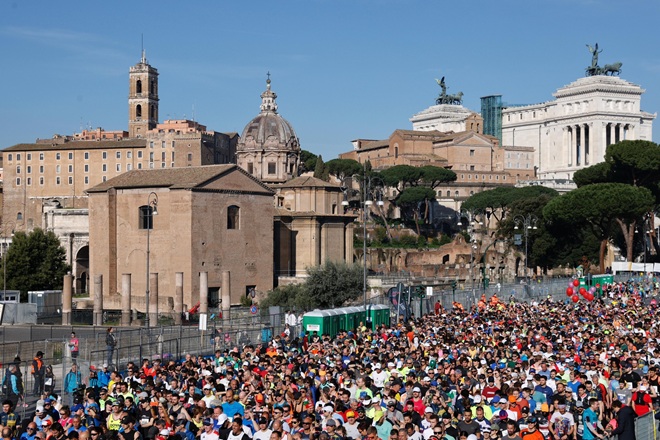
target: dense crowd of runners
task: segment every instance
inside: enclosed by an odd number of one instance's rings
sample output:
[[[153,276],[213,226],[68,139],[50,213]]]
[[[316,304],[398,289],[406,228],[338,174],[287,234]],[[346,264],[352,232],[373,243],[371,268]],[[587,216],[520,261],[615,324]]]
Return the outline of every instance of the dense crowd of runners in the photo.
[[[387,328],[368,329],[364,326],[332,336],[312,334],[280,334],[267,344],[219,350],[209,357],[188,356],[178,361],[143,360],[129,363],[119,371],[108,365],[93,366],[86,372],[75,371],[76,381],[66,387],[64,397],[48,390],[22,421],[12,399],[4,400],[0,421],[3,440],[65,439],[96,440],[338,440],[594,440],[617,434],[621,440],[634,440],[634,419],[651,411],[658,405],[660,338],[656,305],[642,302],[639,290],[633,283],[608,287],[604,299],[558,302],[509,303],[485,297],[471,310],[435,308],[432,314]],[[3,389],[13,386],[14,370],[9,367]]]

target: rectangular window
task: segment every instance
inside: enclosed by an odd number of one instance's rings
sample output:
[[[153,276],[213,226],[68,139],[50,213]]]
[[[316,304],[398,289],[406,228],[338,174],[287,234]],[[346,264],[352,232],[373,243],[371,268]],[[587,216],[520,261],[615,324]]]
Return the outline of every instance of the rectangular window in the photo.
[[[39,156],[39,160],[42,161],[44,160],[44,153],[40,153]]]
[[[161,162],[161,168],[165,168],[166,166],[166,162]]]
[[[171,162],[171,167],[175,167],[175,163],[173,162]]]
[[[85,152],[84,155],[84,159],[87,160],[89,159],[89,152]]]
[[[60,185],[61,183],[61,179],[58,175],[56,178],[56,185]]]
[[[10,152],[10,154],[8,154],[8,161],[12,161],[13,160],[13,156]]]
[[[89,176],[85,176],[84,179],[85,186],[86,185],[90,184],[89,183]]]
[[[188,162],[192,162],[193,158],[193,154],[192,153],[188,153],[187,158]]]
[[[149,168],[152,169],[154,169],[154,163],[152,162],[149,163]]]
[[[474,156],[475,154],[475,150],[473,149],[471,149],[469,154],[471,155],[469,156]]]
[[[74,177],[70,176],[68,178],[68,184],[71,185],[73,184],[73,178]]]
[[[42,175],[44,172],[44,167],[42,164],[39,168],[39,171]]]
[[[61,171],[61,166],[58,164],[56,167],[56,172],[58,175]]]
[[[150,141],[150,148],[153,149],[154,147],[154,142],[152,141]]]
[[[163,151],[161,155],[161,161],[165,162],[166,160],[166,152]]]
[[[102,176],[102,182],[106,182],[107,178],[106,176]]]
[[[84,167],[84,172],[87,173],[89,172],[89,164],[85,164]]]
[[[107,172],[107,164],[102,164],[102,172]]]
[[[27,159],[29,162],[32,158],[32,157],[31,153],[27,153]]]
[[[22,154],[18,153],[16,155],[16,160],[19,161],[21,160],[21,155]]]
[[[173,139],[171,142],[171,147],[174,148],[175,148],[175,142]]]
[[[475,170],[475,166],[474,165],[470,165],[470,171],[474,171]]]
[[[73,160],[73,152],[69,152],[68,154],[68,158],[69,160]]]
[[[140,159],[143,157],[143,153],[141,150],[137,152],[137,158]]]
[[[22,178],[18,177],[16,179],[16,185],[19,186],[21,185],[21,179]]]
[[[132,157],[132,153],[131,151],[127,151],[126,153],[126,157],[129,159],[133,158]]]
[[[73,165],[71,164],[69,165],[68,166],[68,171],[69,173],[73,173]]]
[[[105,160],[107,159],[107,152],[103,151],[105,152],[102,152],[102,159]]]
[[[154,153],[152,152],[150,152],[149,157],[149,161],[152,162],[154,161]]]
[[[128,171],[132,170],[132,164],[128,163],[130,164],[127,164],[126,169]]]
[[[137,169],[139,170],[142,169],[142,163],[138,163],[137,165]]]
[[[117,159],[121,159],[121,152],[119,151],[116,152],[116,157]]]
[[[116,170],[117,172],[121,172],[121,164],[117,163],[116,166]]]
[[[57,152],[59,153],[56,153],[56,160],[61,160],[61,153]]]
[[[31,166],[29,165],[27,166],[26,167],[26,172],[29,174],[31,174]]]
[[[166,143],[165,141],[161,141],[161,148],[166,148]]]
[[[20,174],[21,172],[21,168],[19,164],[17,167],[16,165],[16,174]]]
[[[26,180],[26,184],[29,185],[31,185],[31,177],[28,177]]]
[[[44,178],[43,176],[39,178],[39,183],[42,187],[44,184]]]
[[[139,229],[148,230],[146,229],[153,230],[153,222],[154,216],[153,207],[149,205],[144,205],[139,207],[139,211],[138,212],[139,216],[138,221],[139,219]]]
[[[272,175],[276,174],[276,163],[274,162],[269,162],[268,165],[268,174],[271,175]]]
[[[254,175],[254,169],[253,164],[252,162],[248,162],[247,165],[247,172],[252,175],[253,173]]]

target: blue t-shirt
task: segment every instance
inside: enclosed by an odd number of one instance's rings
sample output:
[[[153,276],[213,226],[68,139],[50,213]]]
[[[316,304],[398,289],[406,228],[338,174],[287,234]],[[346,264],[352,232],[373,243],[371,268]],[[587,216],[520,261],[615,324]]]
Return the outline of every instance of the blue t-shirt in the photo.
[[[222,404],[223,411],[226,416],[231,419],[238,413],[241,417],[244,416],[244,408],[242,404],[234,400],[231,404],[226,402]]]
[[[585,440],[592,440],[596,438],[589,428],[588,426],[595,430],[595,425],[598,421],[598,416],[589,406],[583,413],[583,423],[584,425],[582,438]]]

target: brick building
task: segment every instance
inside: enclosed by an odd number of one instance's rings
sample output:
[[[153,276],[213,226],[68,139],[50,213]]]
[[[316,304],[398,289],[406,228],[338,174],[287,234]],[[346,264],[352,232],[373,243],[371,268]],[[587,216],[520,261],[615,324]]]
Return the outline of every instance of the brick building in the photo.
[[[103,274],[104,308],[119,308],[122,274],[131,274],[131,308],[145,311],[147,228],[150,233],[150,290],[154,296],[150,312],[159,304],[158,313],[169,313],[170,298],[174,298],[176,272],[183,273],[184,303],[188,308],[199,302],[200,272],[208,272],[209,297],[212,303],[226,295],[231,304],[239,304],[242,297],[255,289],[259,294],[273,288],[273,191],[234,164],[198,167],[179,167],[156,170],[133,170],[88,189],[90,221],[90,279]],[[150,221],[144,211],[157,208]],[[229,305],[223,301],[223,308]]]

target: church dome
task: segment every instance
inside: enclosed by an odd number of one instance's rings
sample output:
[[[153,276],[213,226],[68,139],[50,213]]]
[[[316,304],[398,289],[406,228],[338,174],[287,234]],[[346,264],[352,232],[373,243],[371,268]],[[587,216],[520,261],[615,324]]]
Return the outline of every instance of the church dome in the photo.
[[[273,150],[300,151],[300,146],[298,138],[291,124],[277,112],[276,93],[271,90],[271,82],[269,77],[267,83],[267,89],[261,95],[262,100],[261,107],[261,112],[246,125],[237,146],[237,152],[252,150]]]

